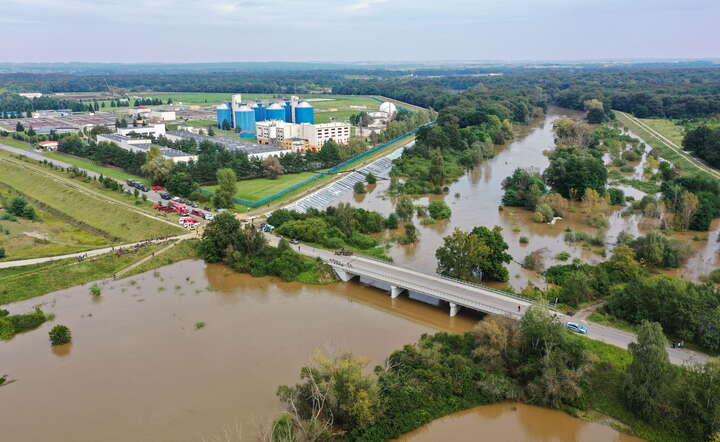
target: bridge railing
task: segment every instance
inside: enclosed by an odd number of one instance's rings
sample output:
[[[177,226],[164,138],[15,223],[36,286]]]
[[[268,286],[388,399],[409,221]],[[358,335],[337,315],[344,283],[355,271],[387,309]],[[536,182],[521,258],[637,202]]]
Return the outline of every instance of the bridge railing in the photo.
[[[386,264],[387,264],[425,275],[454,282],[463,285],[468,286],[487,291],[492,292],[498,295],[515,299],[524,302],[541,306],[550,309],[555,309],[552,305],[540,302],[505,291],[493,288],[480,284],[462,280],[437,273],[432,274],[419,271],[415,269],[397,264],[390,261],[383,260],[378,258],[362,254],[361,258]]]

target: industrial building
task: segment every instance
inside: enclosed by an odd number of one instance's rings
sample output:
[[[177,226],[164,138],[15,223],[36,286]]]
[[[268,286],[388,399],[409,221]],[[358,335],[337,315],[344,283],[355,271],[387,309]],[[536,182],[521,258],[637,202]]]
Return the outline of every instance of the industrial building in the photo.
[[[97,142],[109,142],[114,144],[123,149],[133,152],[142,152],[147,153],[153,145],[157,147],[160,151],[165,159],[171,160],[175,163],[193,161],[197,161],[197,155],[188,154],[179,150],[163,146],[152,144],[151,140],[144,138],[133,138],[118,134],[97,134]]]
[[[168,131],[166,137],[174,142],[183,139],[194,139],[198,144],[202,142],[207,141],[215,144],[219,144],[231,151],[241,151],[247,154],[249,158],[258,158],[263,159],[272,156],[278,156],[283,155],[286,151],[277,147],[259,144],[235,138],[220,137],[203,135],[182,131]]]
[[[303,123],[299,124],[286,122],[278,120],[269,120],[256,123],[256,137],[259,143],[267,144],[274,143],[282,146],[284,141],[288,139],[303,139],[307,141],[307,147],[312,150],[316,150],[322,147],[325,142],[331,139],[340,144],[347,144],[351,135],[351,127],[350,123],[335,122],[320,124],[313,124]]]
[[[166,128],[164,124],[150,124],[146,126],[131,127],[123,128],[117,128],[117,133],[124,136],[128,136],[129,134],[134,133],[140,135],[150,135],[155,137],[164,136],[166,132]]]
[[[248,137],[255,137],[256,123],[266,121],[282,121],[287,123],[308,124],[314,124],[314,107],[306,101],[300,101],[299,97],[294,96],[277,102],[265,102],[259,101],[249,104],[243,104],[241,94],[234,94],[230,101],[217,106],[216,113],[218,128],[224,127],[234,129]]]

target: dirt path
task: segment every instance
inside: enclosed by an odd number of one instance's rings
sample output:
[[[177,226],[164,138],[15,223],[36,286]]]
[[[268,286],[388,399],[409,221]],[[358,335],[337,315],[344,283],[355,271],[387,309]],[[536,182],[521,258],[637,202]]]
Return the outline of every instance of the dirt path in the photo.
[[[163,248],[156,252],[154,252],[150,255],[131,265],[126,268],[121,270],[114,275],[115,280],[116,279],[126,273],[133,269],[154,258],[164,253],[172,248],[181,242],[181,240],[177,240],[172,242],[167,246]]]

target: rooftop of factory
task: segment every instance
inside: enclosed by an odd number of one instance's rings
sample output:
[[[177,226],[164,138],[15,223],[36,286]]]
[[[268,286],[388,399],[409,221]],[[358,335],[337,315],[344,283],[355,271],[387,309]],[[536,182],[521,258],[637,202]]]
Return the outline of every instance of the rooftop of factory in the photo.
[[[239,150],[250,154],[254,154],[270,152],[279,152],[284,150],[270,145],[265,145],[239,139],[213,136],[203,135],[182,131],[168,131],[167,134],[183,138],[192,139],[199,143],[205,141],[223,145],[225,147],[229,150]]]

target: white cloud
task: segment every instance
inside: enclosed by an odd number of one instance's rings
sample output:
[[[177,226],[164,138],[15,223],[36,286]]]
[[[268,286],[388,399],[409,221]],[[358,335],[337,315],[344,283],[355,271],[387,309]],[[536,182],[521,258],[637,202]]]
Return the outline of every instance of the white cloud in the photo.
[[[389,0],[365,0],[358,2],[354,3],[346,7],[345,10],[352,13],[368,11],[372,6],[385,3]]]

